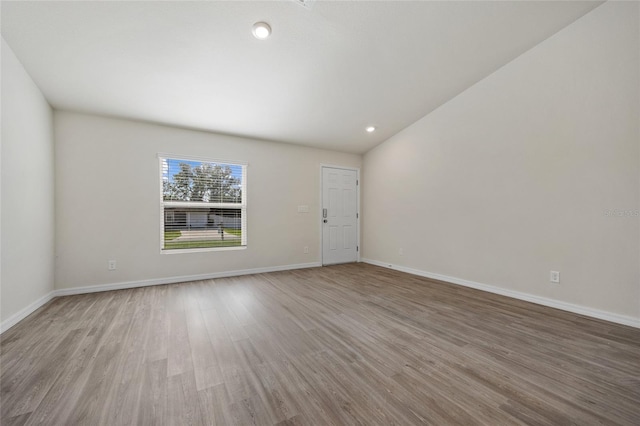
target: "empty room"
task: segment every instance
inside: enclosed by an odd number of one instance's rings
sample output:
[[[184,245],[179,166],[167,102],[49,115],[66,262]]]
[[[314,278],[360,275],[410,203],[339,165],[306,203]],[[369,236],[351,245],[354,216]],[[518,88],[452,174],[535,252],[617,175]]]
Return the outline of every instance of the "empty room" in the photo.
[[[0,425],[640,425],[640,3],[633,1],[0,1],[1,48],[0,260]]]

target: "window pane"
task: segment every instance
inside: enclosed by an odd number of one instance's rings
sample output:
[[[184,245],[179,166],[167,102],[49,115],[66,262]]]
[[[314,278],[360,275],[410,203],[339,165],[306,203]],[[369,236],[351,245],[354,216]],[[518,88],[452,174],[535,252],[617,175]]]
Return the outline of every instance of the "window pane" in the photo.
[[[243,246],[247,246],[246,217],[246,165],[225,163],[213,160],[177,159],[160,157],[162,176],[162,192],[163,226],[161,239],[163,250],[192,249]]]
[[[168,159],[162,159],[162,171],[163,201],[181,201],[215,203],[233,203],[242,204],[242,190],[243,166],[239,165],[186,160]]]
[[[239,246],[243,245],[242,224],[242,209],[193,208],[164,207],[164,250]]]

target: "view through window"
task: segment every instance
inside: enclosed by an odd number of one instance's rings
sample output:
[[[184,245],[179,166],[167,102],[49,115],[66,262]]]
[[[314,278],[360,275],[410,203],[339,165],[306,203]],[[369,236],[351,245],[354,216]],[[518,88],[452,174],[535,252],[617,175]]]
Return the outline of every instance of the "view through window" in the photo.
[[[246,165],[206,160],[184,159],[160,157],[162,193],[161,197],[162,209],[162,250],[222,248],[246,246]]]

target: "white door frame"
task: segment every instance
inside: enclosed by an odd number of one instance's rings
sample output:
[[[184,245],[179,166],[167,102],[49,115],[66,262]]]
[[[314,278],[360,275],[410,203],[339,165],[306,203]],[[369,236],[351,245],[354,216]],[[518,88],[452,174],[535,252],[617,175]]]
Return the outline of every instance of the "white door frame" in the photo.
[[[319,251],[321,259],[321,266],[324,266],[323,235],[322,208],[323,210],[323,168],[333,168],[354,171],[356,172],[357,185],[356,186],[356,207],[357,217],[356,221],[357,245],[357,262],[361,262],[360,241],[360,218],[361,214],[360,207],[360,187],[359,183],[360,179],[360,168],[349,167],[345,166],[321,163],[319,170],[319,207],[318,211],[319,215],[318,217],[320,241],[319,246]]]

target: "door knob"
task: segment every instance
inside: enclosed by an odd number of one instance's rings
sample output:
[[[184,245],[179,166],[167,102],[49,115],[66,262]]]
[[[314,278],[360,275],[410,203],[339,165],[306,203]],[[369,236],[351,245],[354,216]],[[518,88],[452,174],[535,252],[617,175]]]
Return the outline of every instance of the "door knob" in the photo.
[[[326,223],[329,221],[326,219],[324,219],[323,222]]]

